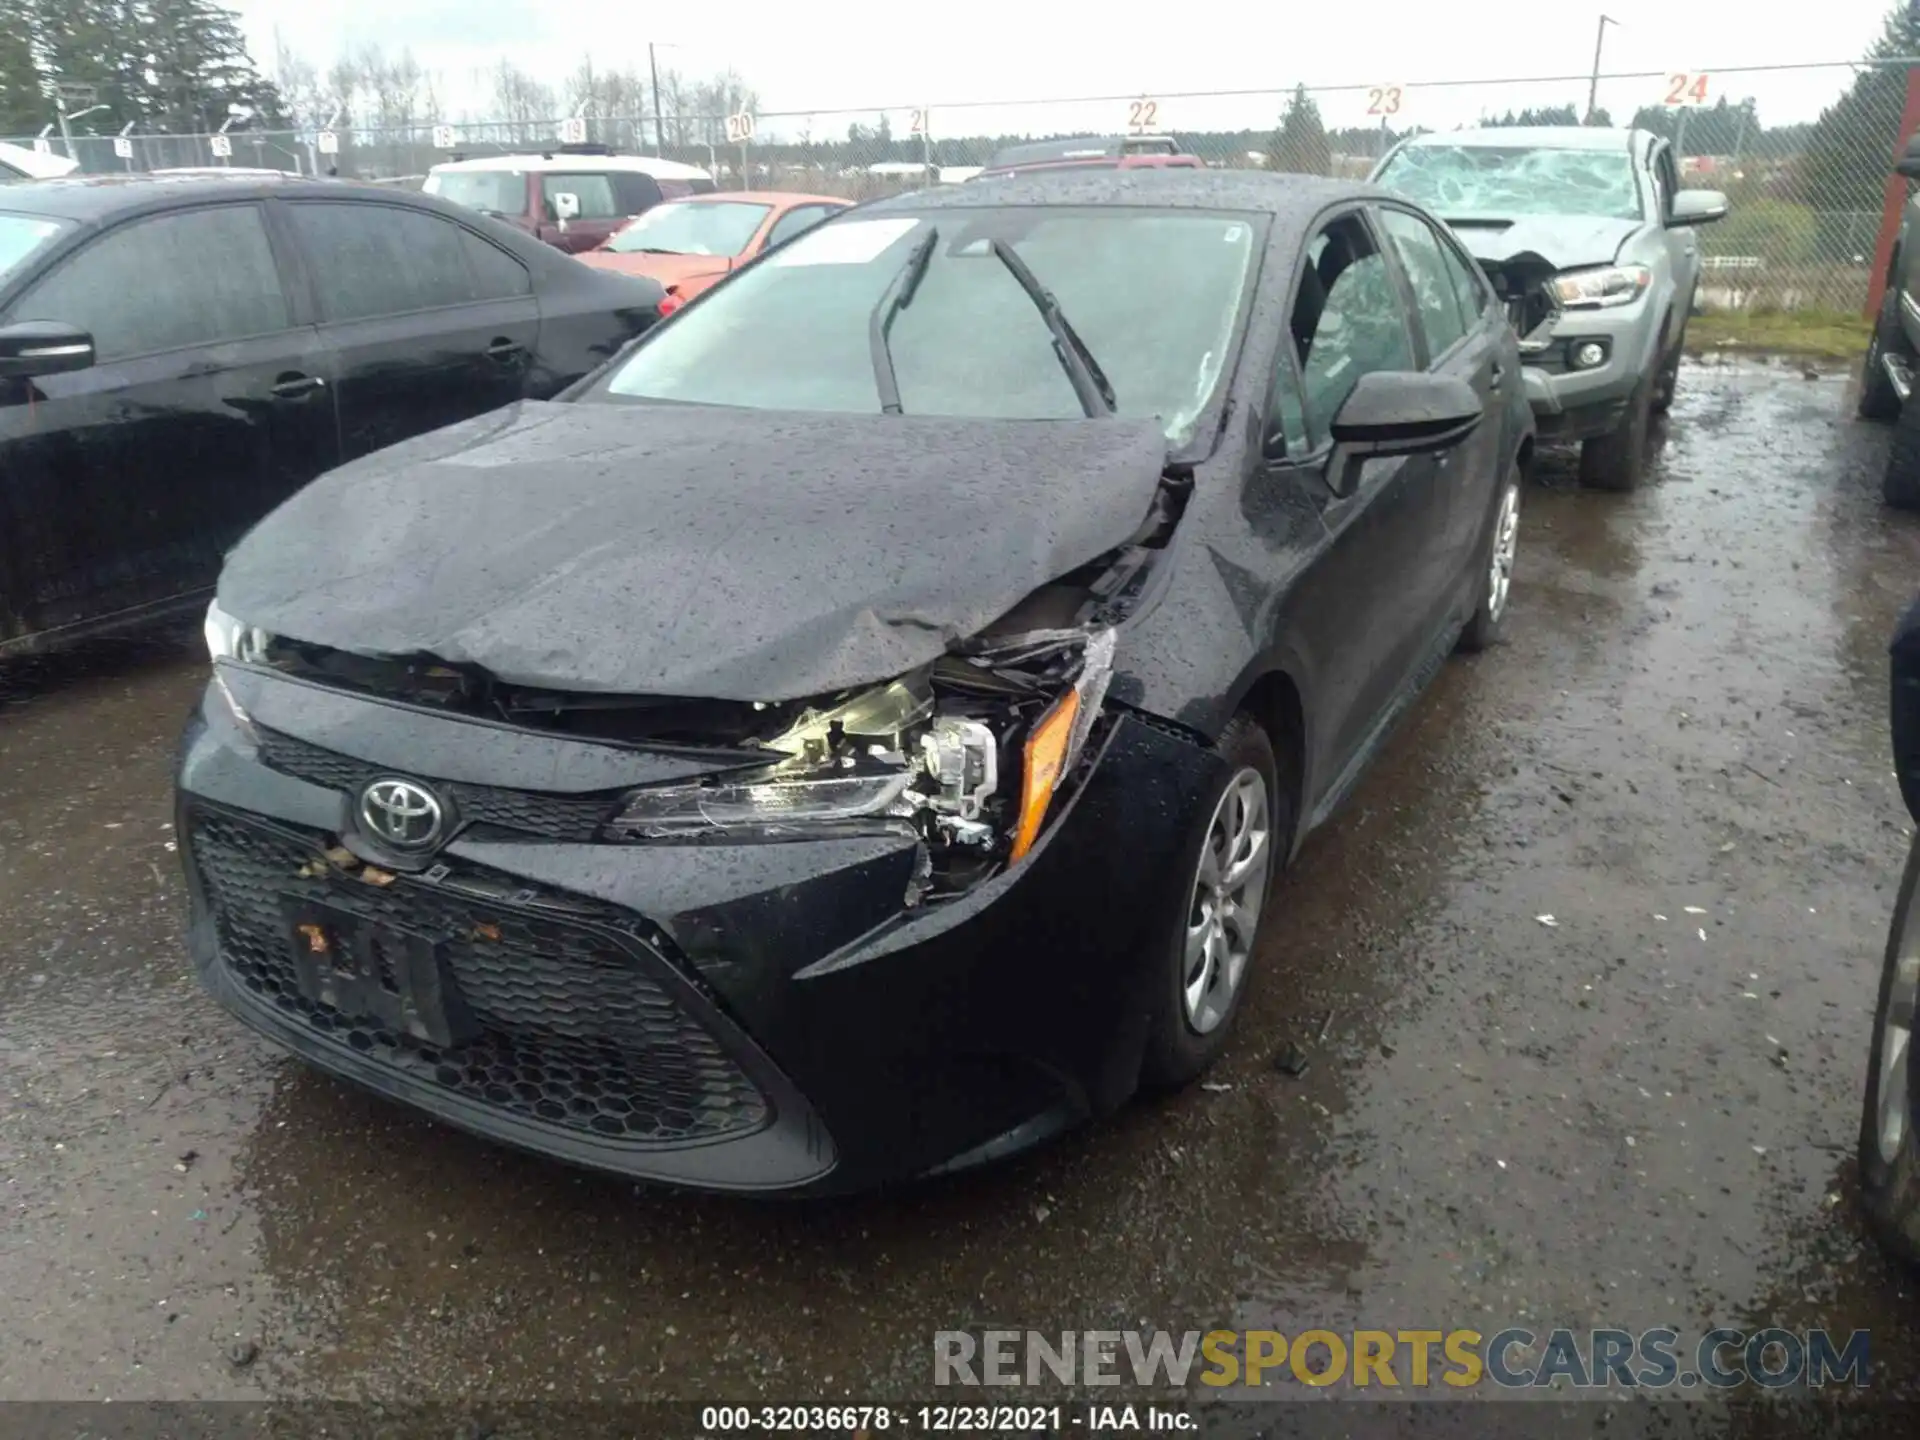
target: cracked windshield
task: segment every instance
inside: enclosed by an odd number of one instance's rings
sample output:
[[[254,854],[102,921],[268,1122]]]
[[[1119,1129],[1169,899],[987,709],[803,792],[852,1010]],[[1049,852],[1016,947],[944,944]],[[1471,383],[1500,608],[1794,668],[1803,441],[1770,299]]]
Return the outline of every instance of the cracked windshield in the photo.
[[[1630,157],[1626,151],[1514,147],[1414,145],[1400,151],[1380,175],[1377,181],[1450,219],[1552,214],[1638,219],[1642,213]]]

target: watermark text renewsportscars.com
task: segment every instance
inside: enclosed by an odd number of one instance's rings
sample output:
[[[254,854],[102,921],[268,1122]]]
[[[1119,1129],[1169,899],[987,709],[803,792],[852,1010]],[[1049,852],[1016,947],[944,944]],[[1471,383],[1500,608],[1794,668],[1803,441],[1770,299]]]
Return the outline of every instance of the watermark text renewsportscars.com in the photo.
[[[1672,1328],[1537,1331],[1515,1327],[1488,1333],[1467,1329],[1248,1331],[939,1331],[933,1341],[934,1381],[938,1386],[1265,1386],[1290,1385],[1460,1392],[1478,1387],[1574,1389],[1704,1389],[1869,1386],[1869,1331],[1716,1328],[1691,1338]]]

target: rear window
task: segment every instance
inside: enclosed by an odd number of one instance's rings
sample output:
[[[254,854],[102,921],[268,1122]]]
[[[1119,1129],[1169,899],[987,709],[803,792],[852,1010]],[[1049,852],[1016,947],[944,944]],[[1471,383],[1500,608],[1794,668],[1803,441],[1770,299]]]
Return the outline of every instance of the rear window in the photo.
[[[66,222],[34,216],[0,214],[0,284],[66,227]]]
[[[439,171],[430,173],[422,187],[424,191],[481,213],[516,219],[525,216],[527,195],[526,172],[517,170],[477,170],[473,171]]]

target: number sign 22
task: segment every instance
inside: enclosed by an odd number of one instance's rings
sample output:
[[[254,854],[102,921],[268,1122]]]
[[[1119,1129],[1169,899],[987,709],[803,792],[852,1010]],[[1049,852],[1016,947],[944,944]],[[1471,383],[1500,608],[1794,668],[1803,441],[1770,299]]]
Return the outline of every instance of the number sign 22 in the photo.
[[[1135,134],[1141,134],[1155,129],[1158,125],[1158,109],[1156,99],[1140,98],[1129,103],[1128,129]]]

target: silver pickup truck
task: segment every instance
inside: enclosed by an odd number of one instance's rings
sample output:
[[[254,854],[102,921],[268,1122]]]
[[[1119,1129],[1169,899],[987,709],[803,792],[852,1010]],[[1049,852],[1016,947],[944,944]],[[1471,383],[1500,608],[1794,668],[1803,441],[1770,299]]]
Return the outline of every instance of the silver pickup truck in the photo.
[[[1885,293],[1863,367],[1858,410],[1865,419],[1896,421],[1883,484],[1883,497],[1890,506],[1920,511],[1920,405],[1907,403],[1920,367],[1920,230],[1920,196],[1911,196],[1906,203],[1890,260]],[[1894,169],[1908,179],[1920,179],[1920,135],[1908,143]]]
[[[1506,127],[1420,135],[1395,146],[1375,168],[1372,181],[1414,199],[1447,221],[1504,299],[1520,341],[1525,385],[1543,441],[1581,441],[1581,482],[1598,489],[1633,490],[1642,482],[1650,416],[1670,407],[1700,266],[1695,226],[1724,218],[1729,202],[1719,191],[1683,190],[1670,144],[1650,131],[1583,127]]]

